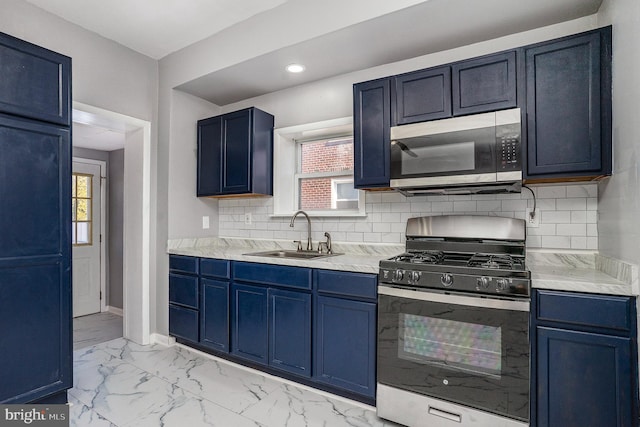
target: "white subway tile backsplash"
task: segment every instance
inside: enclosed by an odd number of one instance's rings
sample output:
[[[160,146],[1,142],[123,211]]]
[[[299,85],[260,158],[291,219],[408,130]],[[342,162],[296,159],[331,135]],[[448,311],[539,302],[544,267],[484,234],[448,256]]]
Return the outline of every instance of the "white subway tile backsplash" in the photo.
[[[581,211],[577,210],[575,211],[571,211],[571,223],[586,223],[587,221],[587,211]]]
[[[586,237],[586,224],[558,224],[556,227],[556,236],[582,236]]]
[[[447,202],[439,202],[435,201],[437,202],[432,202],[432,212],[438,212],[442,213],[449,212],[453,212],[453,202],[445,201]]]
[[[566,198],[583,197],[581,198],[591,197],[596,198],[598,193],[597,189],[597,185],[570,185],[566,187],[567,194],[566,192]]]
[[[587,237],[581,236],[572,236],[571,239],[571,249],[587,249]]]
[[[571,247],[571,236],[542,236],[541,247],[545,248],[549,248],[570,249]]]
[[[519,200],[502,200],[502,210],[505,211],[522,211],[524,212],[527,206],[527,201],[522,199],[517,199]]]
[[[475,201],[454,201],[453,204],[453,211],[456,212],[464,213],[469,212],[475,212],[476,210],[477,202]]]
[[[499,212],[502,210],[503,202],[498,200],[480,200],[478,201],[477,202],[477,207],[478,211],[495,212]]]
[[[565,199],[567,193],[566,186],[544,186],[538,188],[537,198],[542,199],[550,198],[557,199]]]
[[[540,223],[554,223],[558,224],[563,223],[570,223],[570,211],[540,211]]]
[[[534,205],[531,192],[524,190],[519,194],[440,195],[407,197],[395,192],[365,192],[367,217],[312,218],[313,241],[323,240],[323,232],[328,231],[336,242],[404,243],[407,218],[431,215],[452,214],[487,215],[525,219],[525,209]],[[551,185],[530,186],[537,196],[536,206],[540,213],[540,227],[527,227],[527,248],[597,249],[598,244],[597,221],[597,184],[581,184],[577,185]],[[298,240],[306,238],[306,227],[297,223],[294,229],[289,227],[290,217],[269,217],[273,210],[273,200],[269,198],[250,199],[225,199],[219,201],[219,226],[221,237],[231,237]],[[252,225],[244,225],[244,213],[252,213]]]
[[[558,199],[556,202],[556,210],[586,210],[586,198],[568,198],[566,199]]]

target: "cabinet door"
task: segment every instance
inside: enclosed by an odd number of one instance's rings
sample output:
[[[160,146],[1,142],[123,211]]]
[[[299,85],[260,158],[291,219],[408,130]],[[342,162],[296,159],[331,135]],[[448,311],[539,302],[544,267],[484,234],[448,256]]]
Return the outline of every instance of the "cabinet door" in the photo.
[[[169,335],[188,340],[194,342],[198,342],[199,334],[199,311],[173,304],[169,304]]]
[[[419,71],[395,77],[395,91],[396,119],[394,125],[399,125],[451,117],[451,68],[447,66]]]
[[[253,286],[233,283],[232,288],[232,340],[231,351],[234,355],[264,364],[268,362],[268,325],[267,310],[268,300],[266,287]]]
[[[527,165],[526,176],[533,179],[548,176],[586,176],[610,173],[603,161],[601,118],[601,47],[600,33],[596,32],[525,49],[527,129]]]
[[[372,303],[322,296],[318,296],[315,313],[315,323],[314,378],[319,382],[324,383],[368,397],[375,397],[376,378],[375,374],[376,364],[376,305]]]
[[[511,51],[457,63],[452,66],[452,104],[454,116],[491,111],[516,107],[516,51]]]
[[[61,127],[0,116],[0,329],[0,403],[27,403],[67,389],[72,385],[71,265],[71,147],[69,130]],[[0,67],[5,65],[0,57]]]
[[[311,295],[307,293],[274,289],[269,289],[269,364],[273,367],[306,377],[311,377]]]
[[[362,188],[389,187],[390,175],[390,138],[391,108],[390,79],[383,79],[353,85],[354,117],[354,188]]]
[[[232,113],[222,115],[222,194],[229,194],[246,193],[250,192],[251,172],[251,142],[252,134],[251,129],[252,117],[251,119],[252,112],[250,108]]]
[[[205,346],[213,349],[225,352],[229,352],[229,283],[225,281],[213,280],[201,278],[201,298],[200,323],[201,321],[200,343]]]
[[[0,111],[11,114],[54,123],[70,127],[71,71],[71,59],[65,56],[15,38],[0,32],[0,91]]]
[[[221,123],[221,117],[220,116],[198,121],[198,142],[197,175],[197,197],[218,195],[222,192],[221,175],[222,130]]]
[[[635,426],[634,414],[632,410],[633,385],[631,361],[631,340],[626,338],[544,327],[537,327],[537,423],[538,427],[555,426]]]

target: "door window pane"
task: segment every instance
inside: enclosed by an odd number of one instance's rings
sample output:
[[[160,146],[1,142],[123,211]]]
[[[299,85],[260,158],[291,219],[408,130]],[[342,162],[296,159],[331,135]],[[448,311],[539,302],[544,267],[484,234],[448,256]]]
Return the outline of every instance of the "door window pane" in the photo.
[[[92,195],[93,175],[78,173],[72,173],[72,242],[74,246],[92,245],[92,232],[93,228],[92,215],[93,193]]]

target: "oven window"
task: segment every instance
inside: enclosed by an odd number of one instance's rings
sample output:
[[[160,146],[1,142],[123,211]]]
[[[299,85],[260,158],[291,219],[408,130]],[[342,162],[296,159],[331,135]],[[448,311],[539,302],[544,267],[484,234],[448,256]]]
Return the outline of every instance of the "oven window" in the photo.
[[[502,370],[502,332],[500,327],[456,321],[447,319],[428,317],[411,314],[399,313],[399,322],[398,358],[423,363],[430,363],[444,365],[448,367],[480,374],[494,376],[499,378]]]

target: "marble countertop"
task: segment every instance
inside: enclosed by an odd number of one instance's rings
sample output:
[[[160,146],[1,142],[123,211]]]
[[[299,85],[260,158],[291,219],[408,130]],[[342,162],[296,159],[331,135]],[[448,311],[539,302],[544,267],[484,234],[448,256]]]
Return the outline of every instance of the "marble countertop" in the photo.
[[[637,267],[626,263],[601,256],[596,253],[559,253],[528,251],[526,264],[531,272],[532,288],[617,295],[638,296],[638,278]]]
[[[401,253],[405,250],[402,245],[375,245],[343,244],[337,243],[333,245],[333,252],[342,254],[333,256],[315,259],[297,259],[247,255],[254,252],[283,249],[288,250],[295,250],[290,241],[253,240],[219,238],[218,239],[182,239],[169,241],[168,253],[172,254],[253,262],[323,269],[357,272],[377,274],[379,261]]]
[[[225,238],[201,238],[199,239],[175,239],[168,242],[168,253],[181,255],[303,267],[377,274],[379,261],[404,252],[404,245],[364,244],[338,243],[334,244],[334,252],[344,254],[311,260],[281,258],[247,255],[254,252],[281,249],[294,249],[289,241]],[[638,270],[636,266],[601,256],[596,253],[563,253],[528,250],[526,263],[531,272],[532,288],[592,293],[635,296],[639,295]]]

